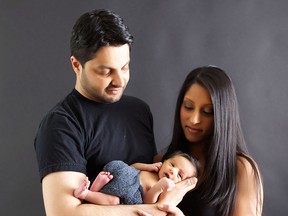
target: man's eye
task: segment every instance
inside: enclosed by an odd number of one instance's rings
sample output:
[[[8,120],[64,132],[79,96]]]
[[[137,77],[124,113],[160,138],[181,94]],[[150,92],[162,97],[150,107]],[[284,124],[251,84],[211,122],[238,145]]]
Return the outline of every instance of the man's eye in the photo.
[[[129,70],[129,66],[126,66],[121,69],[124,71],[128,71]]]
[[[109,76],[110,74],[110,70],[103,70],[95,72],[99,75],[104,76]]]

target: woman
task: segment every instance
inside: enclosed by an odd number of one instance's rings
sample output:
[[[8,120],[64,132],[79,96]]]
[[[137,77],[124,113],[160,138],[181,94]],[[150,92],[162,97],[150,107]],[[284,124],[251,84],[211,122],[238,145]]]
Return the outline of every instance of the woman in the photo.
[[[196,188],[191,192],[187,193],[178,207],[182,210],[185,215],[219,215],[223,216],[238,215],[261,215],[263,202],[263,191],[260,173],[256,162],[252,159],[247,150],[241,128],[236,94],[231,80],[228,76],[222,69],[212,66],[205,66],[193,70],[186,78],[183,84],[178,97],[176,108],[172,141],[167,151],[168,155],[171,151],[180,150],[190,154],[198,159],[201,165],[200,176]]]

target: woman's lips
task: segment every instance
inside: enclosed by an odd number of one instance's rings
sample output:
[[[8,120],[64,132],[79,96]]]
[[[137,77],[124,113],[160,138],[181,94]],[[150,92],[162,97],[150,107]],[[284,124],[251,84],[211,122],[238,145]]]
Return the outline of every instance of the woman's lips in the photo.
[[[190,127],[188,126],[186,126],[186,128],[188,132],[194,134],[199,133],[203,130],[202,129]]]

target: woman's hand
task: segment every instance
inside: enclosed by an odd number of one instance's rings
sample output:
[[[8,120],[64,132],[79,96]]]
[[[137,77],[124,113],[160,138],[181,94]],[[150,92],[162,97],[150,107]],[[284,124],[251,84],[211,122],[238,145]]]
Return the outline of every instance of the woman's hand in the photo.
[[[168,191],[163,191],[160,196],[158,202],[160,204],[168,204],[172,206],[177,206],[182,200],[184,196],[187,192],[191,190],[195,187],[197,182],[197,178],[193,177],[186,179],[176,184],[174,188],[172,190]]]
[[[169,205],[164,204],[160,204],[156,207],[158,207],[158,209],[162,211],[167,213],[167,216],[184,216],[183,212],[177,207]],[[138,210],[137,212],[138,216],[154,216],[142,210]]]

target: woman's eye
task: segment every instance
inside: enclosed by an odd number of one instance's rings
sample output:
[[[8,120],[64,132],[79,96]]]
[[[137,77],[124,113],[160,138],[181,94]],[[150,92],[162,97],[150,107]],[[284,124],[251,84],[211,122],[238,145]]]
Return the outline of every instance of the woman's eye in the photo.
[[[184,107],[188,110],[192,110],[194,108],[191,106],[186,106]]]
[[[190,104],[184,104],[184,108],[188,110],[190,110],[194,109],[194,106]]]
[[[208,115],[213,115],[214,113],[213,109],[204,109],[203,112]]]

